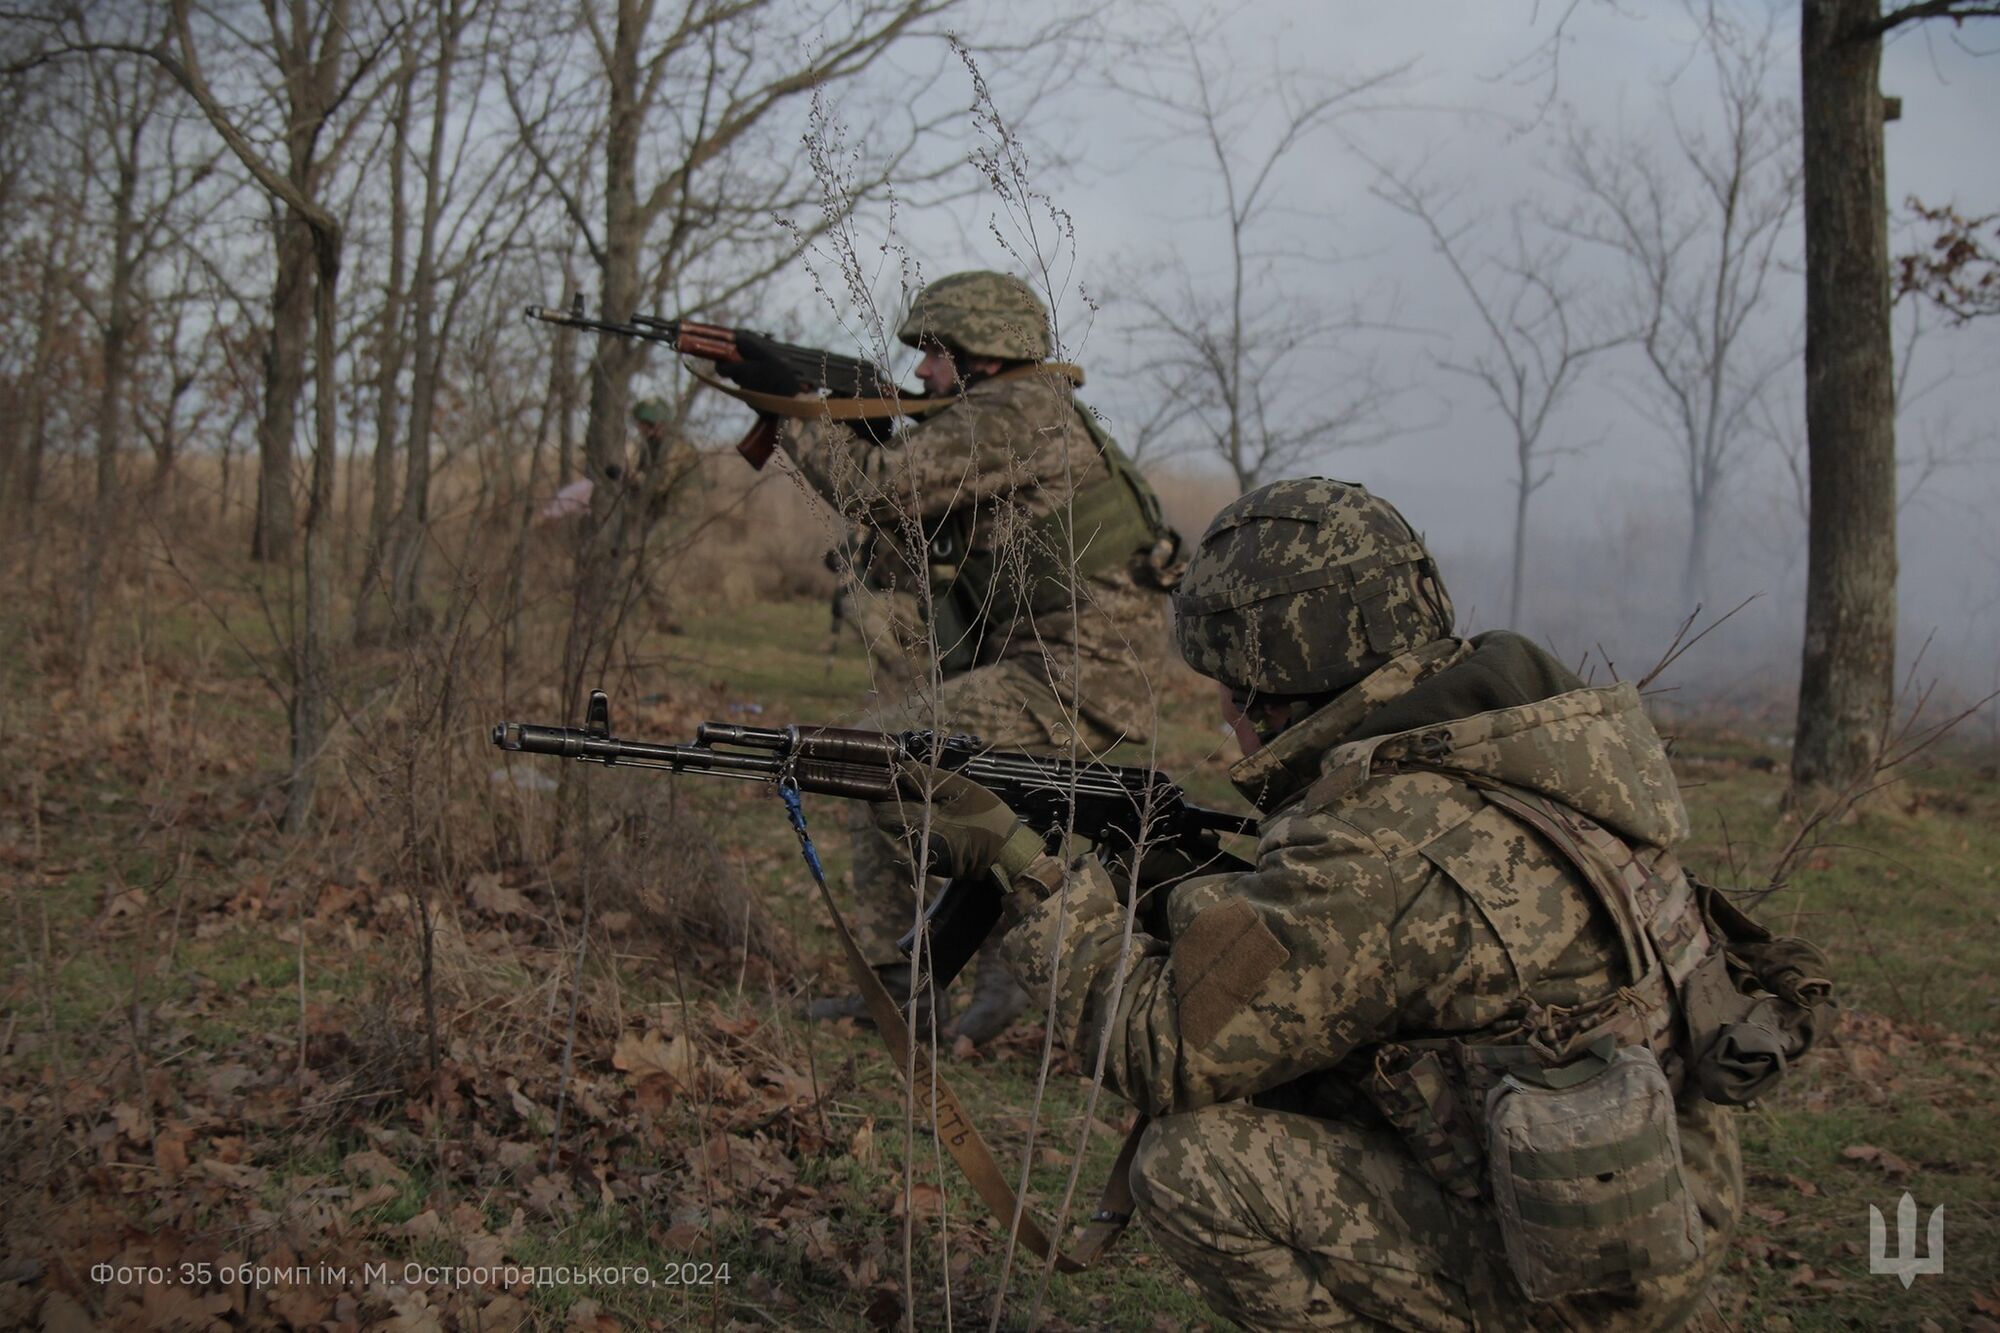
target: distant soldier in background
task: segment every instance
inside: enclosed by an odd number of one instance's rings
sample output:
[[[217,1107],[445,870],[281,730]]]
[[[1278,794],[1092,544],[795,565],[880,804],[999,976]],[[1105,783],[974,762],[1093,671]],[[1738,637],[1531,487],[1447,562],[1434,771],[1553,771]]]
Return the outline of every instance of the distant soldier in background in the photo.
[[[632,410],[640,445],[631,476],[632,484],[644,499],[648,529],[677,508],[684,508],[686,500],[704,487],[699,453],[683,433],[674,428],[674,416],[669,402],[657,397],[642,398]]]
[[[924,355],[917,372],[929,396],[957,400],[896,436],[877,426],[787,420],[779,443],[824,498],[873,532],[870,578],[916,600],[936,659],[903,697],[870,713],[856,725],[888,731],[934,727],[975,734],[995,747],[1091,754],[1150,734],[1154,708],[1151,667],[1165,632],[1165,601],[1177,546],[1150,487],[1074,394],[1081,372],[1049,361],[1054,349],[1047,310],[1025,281],[978,270],[941,278],[919,292],[897,337]],[[884,837],[857,805],[854,826],[854,880],[862,945],[893,995],[929,1003],[894,944],[915,920],[920,882],[899,845]],[[971,1005],[955,1026],[958,1034],[983,1043],[1019,1015],[1028,998],[989,954],[982,956]],[[792,395],[804,387],[788,366],[755,356],[718,369],[749,389]],[[859,995],[816,1003],[813,1016],[866,1018]]]
[[[682,435],[672,430],[672,407],[663,399],[652,397],[639,400],[632,413],[639,440],[636,459],[628,463],[613,463],[606,468],[607,479],[625,486],[625,493],[642,503],[646,530],[704,484],[698,450]],[[596,485],[587,475],[567,482],[537,514],[539,522],[556,522],[588,512]]]

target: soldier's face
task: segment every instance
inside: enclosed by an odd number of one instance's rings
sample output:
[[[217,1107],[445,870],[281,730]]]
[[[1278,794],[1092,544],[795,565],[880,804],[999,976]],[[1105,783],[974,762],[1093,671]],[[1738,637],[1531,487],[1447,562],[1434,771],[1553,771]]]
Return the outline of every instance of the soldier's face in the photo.
[[[1247,758],[1265,747],[1268,739],[1274,738],[1294,720],[1292,704],[1278,699],[1249,697],[1241,703],[1230,686],[1218,682],[1223,720],[1238,740],[1243,756]]]
[[[1237,704],[1232,689],[1226,684],[1218,682],[1221,711],[1224,723],[1234,734],[1245,758],[1257,753],[1263,746],[1263,741],[1260,737],[1249,713]]]
[[[923,356],[915,372],[929,397],[947,397],[958,389],[960,381],[959,371],[953,355],[945,348],[935,343],[926,343],[923,347]]]

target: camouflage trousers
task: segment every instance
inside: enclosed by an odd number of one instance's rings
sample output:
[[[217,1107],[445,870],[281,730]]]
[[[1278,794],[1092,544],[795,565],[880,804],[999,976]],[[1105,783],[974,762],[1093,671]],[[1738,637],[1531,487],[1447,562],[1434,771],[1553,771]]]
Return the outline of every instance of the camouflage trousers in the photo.
[[[1724,1109],[1702,1102],[1679,1116],[1687,1180],[1705,1224],[1706,1256],[1688,1273],[1643,1282],[1629,1292],[1589,1294],[1541,1304],[1529,1303],[1512,1280],[1493,1209],[1447,1193],[1420,1167],[1392,1130],[1230,1103],[1160,1118],[1145,1133],[1131,1175],[1139,1210],[1153,1236],[1217,1312],[1250,1329],[1538,1329],[1645,1330],[1674,1328],[1690,1317],[1723,1258],[1741,1203],[1741,1171],[1734,1126]]]
[[[1071,744],[1073,729],[1084,753],[1112,744],[1117,738],[1065,706],[1051,687],[1030,666],[1015,660],[1005,660],[945,679],[935,692],[920,688],[865,715],[855,726],[872,730],[938,729],[973,734],[992,748],[1064,753]],[[853,922],[856,938],[869,962],[879,966],[905,961],[895,943],[916,924],[922,909],[918,881],[904,847],[877,829],[866,803],[852,802],[849,812],[853,859]]]

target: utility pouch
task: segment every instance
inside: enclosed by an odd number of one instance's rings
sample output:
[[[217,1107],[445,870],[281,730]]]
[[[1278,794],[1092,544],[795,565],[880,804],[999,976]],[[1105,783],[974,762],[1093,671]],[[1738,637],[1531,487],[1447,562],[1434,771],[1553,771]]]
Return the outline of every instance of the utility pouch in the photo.
[[[1720,891],[1698,880],[1694,882],[1702,913],[1719,945],[1682,985],[1681,1008],[1688,1031],[1692,1079],[1703,1097],[1720,1105],[1741,1106],[1771,1090],[1793,1063],[1832,1025],[1835,1003],[1825,955],[1808,941],[1775,935],[1752,920]]]
[[[1608,1041],[1598,1055],[1552,1069],[1509,1073],[1489,1092],[1486,1103],[1486,1142],[1491,1191],[1512,1273],[1530,1300],[1545,1301],[1583,1292],[1628,1288],[1641,1279],[1683,1272],[1702,1257],[1706,1246],[1700,1216],[1685,1181],[1673,1092],[1653,1053],[1643,1046],[1610,1050]]]

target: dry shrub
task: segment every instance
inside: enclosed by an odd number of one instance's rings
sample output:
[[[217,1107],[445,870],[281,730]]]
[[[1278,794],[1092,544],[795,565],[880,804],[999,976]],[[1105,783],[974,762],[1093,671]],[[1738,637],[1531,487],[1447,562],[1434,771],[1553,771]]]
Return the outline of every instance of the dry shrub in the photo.
[[[712,955],[696,961],[733,966],[752,958],[783,974],[799,970],[797,946],[735,867],[719,854],[714,832],[694,813],[639,784],[601,784],[600,793],[611,807],[611,827],[603,840],[594,900],[605,924],[616,934],[627,916],[632,934],[687,957],[691,946]]]
[[[840,539],[840,527],[825,506],[807,494],[801,482],[774,465],[761,472],[752,472],[731,450],[704,455],[703,477],[706,484],[698,514],[672,521],[665,557],[673,563],[675,581],[703,591],[703,604],[742,605],[757,601],[829,598],[837,584],[823,557]]]

